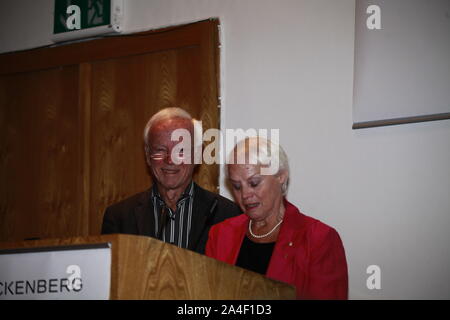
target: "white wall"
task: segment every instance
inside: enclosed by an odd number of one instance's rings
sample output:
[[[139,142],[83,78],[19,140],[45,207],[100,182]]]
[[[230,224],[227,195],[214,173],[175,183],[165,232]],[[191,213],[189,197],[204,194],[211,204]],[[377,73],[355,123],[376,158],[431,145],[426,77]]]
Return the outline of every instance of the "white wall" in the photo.
[[[305,212],[335,227],[341,235],[346,249],[350,275],[350,297],[368,299],[450,298],[450,218],[450,121],[443,121],[352,131],[352,100],[354,33],[354,0],[126,0],[125,32],[139,31],[219,16],[223,27],[222,76],[222,92],[224,100],[222,119],[222,128],[280,128],[281,141],[290,157],[292,171],[289,198]],[[30,1],[0,2],[0,52],[11,51],[49,44],[52,27],[51,13],[53,0]],[[371,291],[366,288],[366,267],[372,264],[380,265],[382,273],[382,289]],[[21,12],[23,5],[29,6],[29,11]]]

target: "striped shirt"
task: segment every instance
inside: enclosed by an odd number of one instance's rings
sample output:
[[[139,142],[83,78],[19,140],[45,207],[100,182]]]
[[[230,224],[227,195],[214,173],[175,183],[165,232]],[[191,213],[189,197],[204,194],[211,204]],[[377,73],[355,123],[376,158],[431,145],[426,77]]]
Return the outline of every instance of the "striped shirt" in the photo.
[[[153,185],[151,195],[151,200],[153,208],[153,212],[155,221],[155,234],[157,238],[160,230],[161,231],[160,240],[170,243],[182,248],[188,248],[189,244],[189,235],[191,229],[194,193],[194,183],[191,182],[181,196],[176,205],[176,211],[174,211],[166,205],[157,188],[156,184]],[[167,217],[162,217],[164,213]]]

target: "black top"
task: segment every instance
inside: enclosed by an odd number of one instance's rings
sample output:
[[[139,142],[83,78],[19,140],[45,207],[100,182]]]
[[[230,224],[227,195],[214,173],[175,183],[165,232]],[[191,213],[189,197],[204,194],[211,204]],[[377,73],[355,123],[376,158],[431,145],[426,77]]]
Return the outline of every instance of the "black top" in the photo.
[[[247,237],[245,237],[240,250],[236,265],[243,268],[262,274],[266,274],[272,253],[276,242],[266,243],[256,243],[252,241]]]
[[[152,203],[150,200],[152,188],[148,190],[135,195],[111,206],[106,209],[103,220],[102,229],[102,234],[112,234],[114,233],[133,234],[153,237],[157,237],[158,222],[155,218]],[[200,187],[194,183],[194,190],[195,195],[192,206],[192,213],[191,229],[189,233],[189,240],[188,249],[200,253],[204,253],[210,227],[228,218],[241,214],[239,207],[232,201],[217,194],[208,191]]]

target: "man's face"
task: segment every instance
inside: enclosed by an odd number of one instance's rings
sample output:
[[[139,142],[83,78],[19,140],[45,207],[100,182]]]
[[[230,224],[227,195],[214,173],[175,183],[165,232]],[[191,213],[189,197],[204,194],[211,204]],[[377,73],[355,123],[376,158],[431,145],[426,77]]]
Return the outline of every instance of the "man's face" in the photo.
[[[180,145],[180,141],[171,141],[172,132],[178,129],[185,129],[189,131],[192,138],[193,132],[192,123],[189,119],[176,118],[159,121],[153,125],[148,135],[149,141],[149,152],[147,156],[151,171],[159,189],[184,191],[192,179],[194,165],[191,158],[187,159],[181,164],[175,164],[171,157],[173,148]],[[187,150],[176,150],[176,155],[180,156],[188,154]],[[191,147],[190,154],[193,155],[193,147],[191,142]]]

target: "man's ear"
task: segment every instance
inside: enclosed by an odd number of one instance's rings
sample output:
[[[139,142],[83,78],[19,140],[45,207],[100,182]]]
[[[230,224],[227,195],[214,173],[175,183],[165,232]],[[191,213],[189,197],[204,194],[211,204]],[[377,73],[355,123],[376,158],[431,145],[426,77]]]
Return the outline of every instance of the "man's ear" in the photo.
[[[148,164],[146,165],[150,167],[150,161],[149,152],[149,148],[148,146],[144,144],[144,152],[145,162]]]

